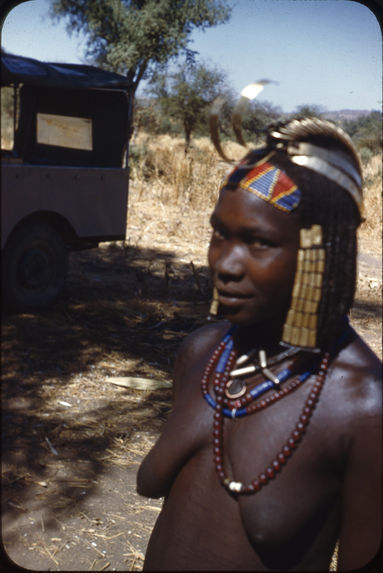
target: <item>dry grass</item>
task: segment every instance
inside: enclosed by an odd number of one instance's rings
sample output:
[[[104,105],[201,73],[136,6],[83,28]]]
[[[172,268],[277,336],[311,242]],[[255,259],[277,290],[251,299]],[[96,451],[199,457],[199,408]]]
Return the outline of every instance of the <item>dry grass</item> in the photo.
[[[359,232],[359,238],[362,250],[375,252],[382,255],[382,158],[381,154],[374,155],[364,168],[364,191],[365,221],[362,225]]]
[[[218,156],[208,138],[195,139],[189,153],[185,156],[183,139],[165,135],[153,137],[143,133],[139,135],[132,145],[133,149],[139,150],[138,160],[132,162],[132,191],[130,205],[130,221],[128,227],[136,222],[141,226],[143,221],[134,219],[138,209],[142,212],[142,203],[147,204],[149,211],[154,201],[158,208],[156,214],[156,225],[164,226],[167,236],[187,238],[192,245],[196,242],[206,244],[209,236],[209,217],[217,197],[221,181],[228,169],[228,165],[219,160]],[[382,179],[381,154],[376,154],[364,167],[365,221],[360,228],[359,237],[362,248],[370,252],[381,253],[382,206]],[[233,142],[229,142],[224,146],[228,156],[239,158],[243,154],[243,148]],[[144,236],[152,223],[145,217],[146,222],[142,227]]]

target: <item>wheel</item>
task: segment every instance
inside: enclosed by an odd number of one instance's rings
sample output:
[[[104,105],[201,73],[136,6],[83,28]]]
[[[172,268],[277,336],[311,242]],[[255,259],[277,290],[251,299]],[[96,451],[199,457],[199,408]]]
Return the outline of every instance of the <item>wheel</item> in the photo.
[[[68,255],[66,246],[60,234],[50,225],[42,223],[31,223],[17,229],[10,238],[3,252],[2,259],[2,294],[5,307],[14,310],[23,311],[43,309],[53,303],[59,296],[63,289],[67,272]]]

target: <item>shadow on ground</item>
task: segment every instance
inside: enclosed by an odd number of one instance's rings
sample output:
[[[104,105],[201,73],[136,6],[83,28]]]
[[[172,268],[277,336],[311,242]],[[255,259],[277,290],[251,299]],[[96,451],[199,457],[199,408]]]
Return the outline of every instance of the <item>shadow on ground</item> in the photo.
[[[134,457],[137,464],[137,433],[158,433],[170,407],[171,391],[141,392],[107,386],[104,380],[109,376],[134,376],[169,380],[177,347],[184,336],[204,322],[207,310],[210,288],[207,268],[194,268],[193,262],[176,263],[171,253],[112,246],[108,248],[72,254],[65,296],[51,309],[39,313],[4,315],[2,334],[2,404],[3,520],[8,523],[26,511],[26,505],[44,509],[47,525],[75,507],[79,509],[84,499],[97,492],[97,479],[109,466],[117,448],[127,465]]]
[[[145,436],[156,436],[163,424],[171,405],[171,390],[164,389],[153,392],[141,392],[112,386],[106,382],[109,377],[132,376],[170,380],[176,350],[183,337],[205,322],[211,290],[207,267],[194,267],[192,261],[178,262],[170,252],[147,249],[112,247],[72,254],[65,296],[52,308],[40,313],[4,315],[2,335],[2,398],[3,524],[7,525],[7,542],[17,541],[19,534],[18,525],[29,516],[31,511],[44,513],[45,527],[52,527],[74,511],[78,514],[89,499],[99,495],[99,481],[114,464],[126,469],[134,483],[135,471],[149,441]],[[377,297],[357,298],[352,311],[352,318],[368,324],[381,318],[381,307]]]

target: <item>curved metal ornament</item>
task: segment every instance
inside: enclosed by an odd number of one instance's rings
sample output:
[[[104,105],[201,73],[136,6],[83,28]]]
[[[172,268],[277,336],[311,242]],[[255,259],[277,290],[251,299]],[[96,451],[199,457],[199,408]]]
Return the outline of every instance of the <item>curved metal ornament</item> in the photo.
[[[209,124],[211,139],[218,153],[224,161],[228,162],[232,162],[225,154],[220,144],[219,135],[219,114],[222,107],[226,99],[222,96],[218,96],[213,102],[210,112],[209,117]]]
[[[266,84],[271,83],[275,83],[271,80],[265,79],[249,84],[242,90],[240,98],[234,108],[232,116],[232,126],[237,140],[242,146],[246,147],[246,144],[242,136],[241,124],[243,115],[250,101],[254,99],[263,89]],[[209,123],[211,139],[217,151],[224,161],[231,163],[235,161],[234,159],[229,159],[222,149],[219,138],[219,113],[225,101],[224,96],[218,96],[214,101],[212,105],[209,117]]]
[[[244,395],[247,391],[247,387],[246,383],[242,380],[238,379],[232,379],[226,384],[224,392],[226,397],[231,400],[236,399]]]

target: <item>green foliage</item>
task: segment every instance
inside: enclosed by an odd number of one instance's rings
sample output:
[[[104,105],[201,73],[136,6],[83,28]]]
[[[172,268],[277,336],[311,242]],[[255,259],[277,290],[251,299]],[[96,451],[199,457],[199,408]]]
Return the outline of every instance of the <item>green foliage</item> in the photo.
[[[359,148],[359,155],[363,166],[366,166],[371,160],[374,155],[373,151],[370,148],[366,147],[363,147]]]
[[[282,119],[283,113],[280,107],[274,105],[267,101],[261,101],[255,100],[244,114],[242,121],[243,134],[245,139],[249,139],[258,144],[257,140],[263,136],[268,125]]]
[[[303,104],[296,107],[295,111],[290,115],[290,119],[301,119],[307,117],[321,118],[323,116],[324,110],[321,106],[313,104]]]
[[[188,48],[191,32],[197,28],[202,30],[225,22],[230,18],[231,9],[225,0],[52,0],[51,15],[53,19],[66,18],[68,32],[84,33],[86,37],[87,56],[92,62],[105,68],[127,75],[132,82],[134,92],[143,77],[151,75],[155,69],[166,64],[169,60],[184,52],[189,60],[193,60],[195,53]]]
[[[207,122],[207,114],[214,99],[219,95],[228,92],[225,75],[221,70],[201,64],[196,65],[179,65],[175,72],[168,74],[157,74],[152,80],[152,92],[156,97],[163,117],[167,117],[181,124],[184,132],[186,150],[189,146],[192,132],[205,127]]]
[[[359,116],[358,118],[351,120],[347,120],[342,123],[342,127],[352,138],[355,144],[362,154],[362,149],[366,161],[368,161],[368,154],[367,150],[371,151],[371,155],[381,152],[382,148],[382,114],[377,111],[372,111],[368,114]]]

